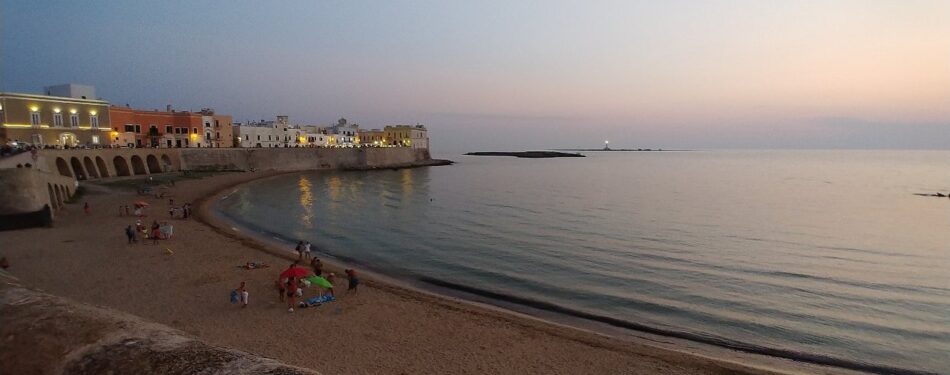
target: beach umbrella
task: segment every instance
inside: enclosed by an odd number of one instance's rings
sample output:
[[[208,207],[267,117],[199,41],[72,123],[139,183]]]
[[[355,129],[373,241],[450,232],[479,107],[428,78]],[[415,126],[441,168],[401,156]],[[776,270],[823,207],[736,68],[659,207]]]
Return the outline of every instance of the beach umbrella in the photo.
[[[320,276],[312,276],[306,279],[313,285],[316,285],[329,289],[333,287],[333,284],[331,283],[326,279]]]
[[[308,275],[310,273],[307,269],[300,267],[291,267],[284,271],[280,274],[280,278],[287,278],[292,277],[297,278],[301,278]]]
[[[143,201],[138,201],[134,202],[134,206],[145,207],[149,206],[149,204]]]

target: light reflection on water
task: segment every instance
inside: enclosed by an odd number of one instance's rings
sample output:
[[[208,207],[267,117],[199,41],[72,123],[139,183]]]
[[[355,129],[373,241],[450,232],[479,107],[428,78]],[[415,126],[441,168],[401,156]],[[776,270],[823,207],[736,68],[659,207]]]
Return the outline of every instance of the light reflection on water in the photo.
[[[587,158],[528,160],[508,158],[463,158],[458,166],[391,171],[318,173],[279,177],[244,186],[219,208],[231,218],[294,239],[307,239],[335,256],[354,260],[378,271],[407,277],[425,276],[645,324],[762,345],[870,363],[949,373],[950,333],[950,200],[913,196],[917,192],[950,191],[950,152],[848,151],[762,152],[592,154]],[[287,198],[297,196],[300,204],[288,204]]]

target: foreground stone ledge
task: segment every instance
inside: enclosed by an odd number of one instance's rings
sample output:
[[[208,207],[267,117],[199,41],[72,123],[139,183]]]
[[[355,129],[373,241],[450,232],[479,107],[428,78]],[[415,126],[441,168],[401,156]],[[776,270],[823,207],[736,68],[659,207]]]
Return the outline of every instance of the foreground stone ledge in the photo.
[[[180,331],[127,314],[83,304],[27,288],[10,275],[0,270],[0,374],[276,374],[319,374],[315,371],[286,365],[271,359],[232,349],[209,345]]]

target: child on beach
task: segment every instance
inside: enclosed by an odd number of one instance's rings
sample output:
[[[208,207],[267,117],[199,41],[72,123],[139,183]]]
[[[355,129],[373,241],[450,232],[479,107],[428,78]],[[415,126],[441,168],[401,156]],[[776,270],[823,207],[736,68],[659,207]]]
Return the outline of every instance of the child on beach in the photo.
[[[318,258],[314,257],[311,261],[311,266],[316,276],[322,276],[322,263]]]
[[[287,279],[285,287],[286,295],[289,308],[287,312],[294,312],[295,299],[297,292],[298,286],[295,278],[291,277]]]
[[[248,302],[249,294],[246,288],[246,284],[243,280],[235,291],[238,293],[240,301],[242,304],[242,308],[246,308],[248,304]]]
[[[359,283],[359,279],[356,275],[355,270],[351,269],[345,269],[345,273],[349,282],[348,293],[351,291],[353,292],[357,292]]]

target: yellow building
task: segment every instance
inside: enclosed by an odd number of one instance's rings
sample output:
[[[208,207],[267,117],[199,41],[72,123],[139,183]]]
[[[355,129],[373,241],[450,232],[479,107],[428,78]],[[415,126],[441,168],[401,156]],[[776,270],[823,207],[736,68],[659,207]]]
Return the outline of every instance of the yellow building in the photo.
[[[385,131],[377,129],[368,130],[360,129],[358,135],[359,143],[363,145],[370,146],[381,146],[386,145]]]
[[[406,147],[421,149],[429,149],[429,139],[427,135],[427,129],[422,125],[393,125],[384,127],[385,139],[385,144]]]
[[[102,100],[16,93],[0,93],[0,145],[11,145],[15,142],[19,145],[70,147],[85,146],[89,147],[108,146],[110,142],[109,134],[111,127],[108,102]]]

